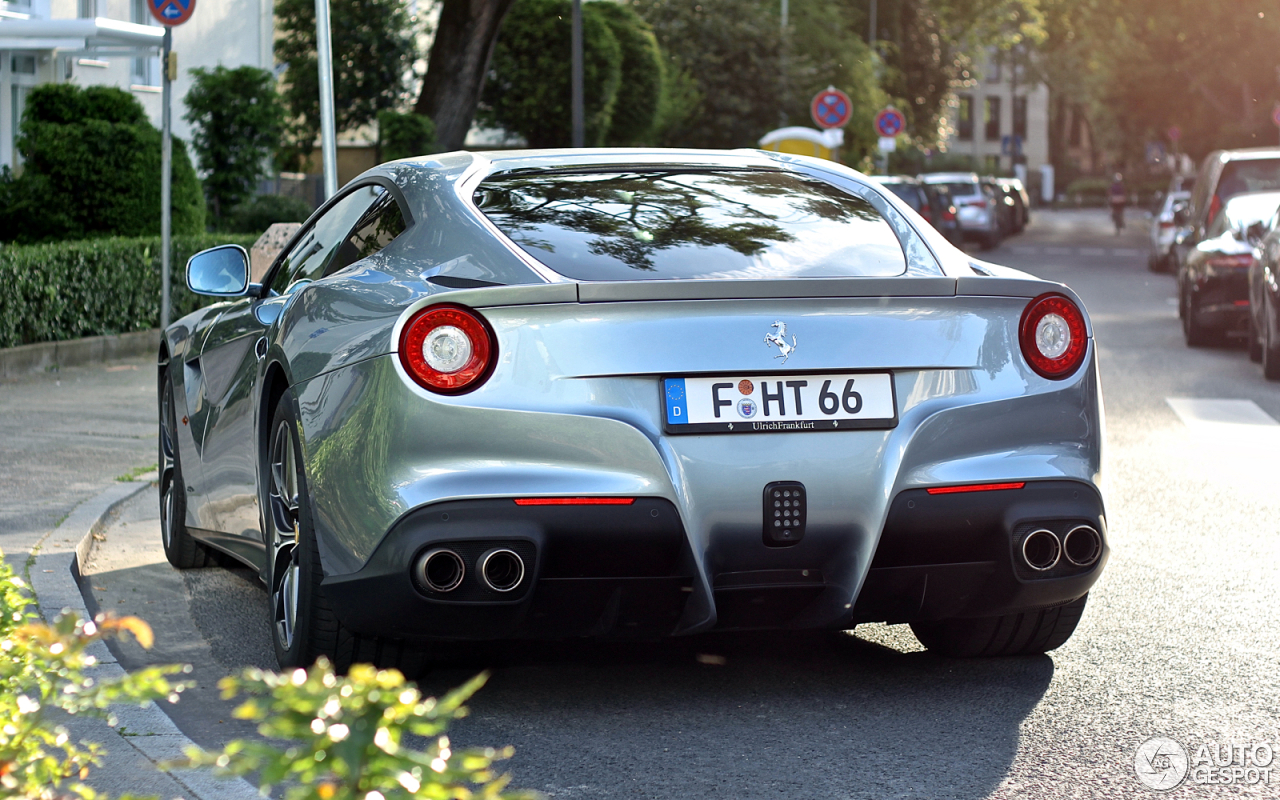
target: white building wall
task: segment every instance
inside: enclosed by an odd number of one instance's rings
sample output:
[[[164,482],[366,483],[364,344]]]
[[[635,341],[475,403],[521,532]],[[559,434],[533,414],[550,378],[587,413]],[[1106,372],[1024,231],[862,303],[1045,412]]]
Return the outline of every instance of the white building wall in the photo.
[[[273,70],[274,13],[273,0],[200,0],[191,19],[173,30],[173,49],[178,55],[179,77],[174,83],[173,134],[189,142],[191,131],[183,99],[193,83],[189,69],[249,66]],[[34,51],[0,51],[0,164],[14,165],[14,136],[17,122],[12,109],[14,85],[22,83],[70,82],[83,86],[112,85],[130,92],[142,105],[153,125],[161,127],[161,67],[158,49],[147,57],[146,77],[139,81],[135,75],[134,56],[46,50]],[[83,0],[0,0],[0,32],[6,15],[19,15],[45,19],[77,19]],[[142,0],[96,0],[95,16],[160,27],[145,10]],[[35,56],[39,65],[35,80],[9,73],[14,54]]]
[[[988,60],[982,71],[983,78],[971,86],[956,89],[957,97],[971,97],[974,118],[972,138],[960,139],[959,108],[953,111],[951,117],[952,134],[947,140],[947,151],[953,154],[970,156],[977,168],[984,169],[994,162],[1001,171],[1009,172],[1013,165],[1011,154],[1003,152],[1003,137],[1014,135],[1014,97],[1025,97],[1027,101],[1026,136],[1022,144],[1022,151],[1029,174],[1036,172],[1041,165],[1050,163],[1049,144],[1049,89],[1042,84],[1029,84],[1021,71],[1015,81],[1012,68],[1006,63],[997,69],[994,60]],[[999,134],[995,140],[988,140],[985,135],[984,113],[988,97],[1000,98]]]

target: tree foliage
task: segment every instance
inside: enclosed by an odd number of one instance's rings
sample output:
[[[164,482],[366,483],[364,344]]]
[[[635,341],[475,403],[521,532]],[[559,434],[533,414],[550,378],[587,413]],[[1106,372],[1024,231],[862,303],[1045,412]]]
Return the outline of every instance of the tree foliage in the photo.
[[[201,169],[205,174],[203,183],[215,226],[220,225],[223,216],[253,193],[256,182],[267,174],[268,160],[278,147],[283,123],[283,110],[276,91],[274,76],[270,71],[247,66],[232,69],[219,66],[211,70],[199,67],[190,71],[194,81],[184,100],[188,110],[184,117],[193,127],[192,145]]]
[[[485,123],[499,126],[523,136],[531,147],[565,147],[571,145],[570,63],[571,31],[571,0],[517,0],[508,14],[493,53],[478,117]],[[622,73],[622,50],[604,14],[595,3],[582,6],[583,28],[585,145],[600,146],[609,132]]]
[[[379,161],[389,161],[423,155],[435,152],[435,127],[430,118],[416,113],[401,114],[389,111],[385,111],[378,115],[379,131]]]
[[[46,84],[32,89],[20,127],[17,145],[25,163],[19,177],[8,176],[0,188],[0,240],[24,243],[115,235],[135,236],[160,234],[161,134],[147,119],[138,100],[116,87],[96,86],[82,89],[72,84]],[[175,234],[194,234],[204,231],[205,205],[199,181],[181,140],[174,138],[172,156],[172,229]]]
[[[611,146],[650,145],[658,123],[666,83],[661,52],[651,27],[629,6],[611,2],[603,2],[590,5],[593,13],[601,15],[618,42],[621,54],[621,70],[620,83],[608,132],[605,136],[605,144]]]
[[[408,99],[413,63],[417,57],[414,24],[405,0],[332,0],[330,6],[334,80],[335,126],[340,132],[373,122],[380,111],[398,108]],[[286,65],[284,99],[291,117],[286,144],[281,153],[281,164],[295,167],[312,152],[320,127],[315,8],[314,0],[278,0],[275,9],[277,22],[276,59]]]

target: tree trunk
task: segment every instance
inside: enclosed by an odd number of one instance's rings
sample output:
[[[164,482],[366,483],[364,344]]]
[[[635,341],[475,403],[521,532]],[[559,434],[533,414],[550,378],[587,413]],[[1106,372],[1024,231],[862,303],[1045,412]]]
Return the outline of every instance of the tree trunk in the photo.
[[[431,118],[436,127],[437,145],[444,151],[460,149],[472,122],[482,90],[489,60],[502,22],[513,0],[444,0],[423,86],[414,110]]]

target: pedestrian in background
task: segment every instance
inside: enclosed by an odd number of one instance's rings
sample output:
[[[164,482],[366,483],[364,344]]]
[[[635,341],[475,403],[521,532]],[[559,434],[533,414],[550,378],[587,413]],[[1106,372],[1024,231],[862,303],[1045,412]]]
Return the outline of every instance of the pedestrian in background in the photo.
[[[1113,220],[1116,230],[1116,235],[1120,235],[1124,227],[1124,210],[1127,200],[1127,193],[1122,174],[1117,172],[1111,185],[1108,194]]]

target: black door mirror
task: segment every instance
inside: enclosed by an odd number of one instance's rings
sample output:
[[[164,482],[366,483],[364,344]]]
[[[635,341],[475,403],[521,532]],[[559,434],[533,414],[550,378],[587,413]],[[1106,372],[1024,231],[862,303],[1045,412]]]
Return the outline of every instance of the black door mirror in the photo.
[[[186,269],[187,287],[196,294],[223,297],[237,297],[245,295],[249,289],[249,257],[244,248],[238,245],[224,245],[197,253],[189,259]]]

